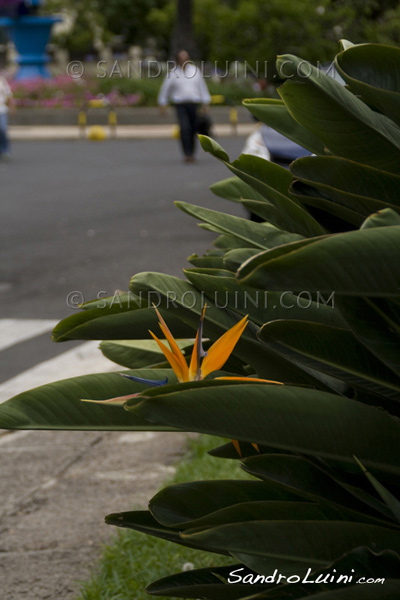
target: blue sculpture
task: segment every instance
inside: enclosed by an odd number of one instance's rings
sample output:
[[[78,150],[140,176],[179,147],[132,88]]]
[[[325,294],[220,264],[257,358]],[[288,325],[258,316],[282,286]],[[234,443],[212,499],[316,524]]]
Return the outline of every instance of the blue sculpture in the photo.
[[[50,16],[38,16],[36,13],[43,0],[0,0],[0,26],[6,29],[9,37],[15,44],[18,54],[18,60],[19,68],[15,77],[16,80],[22,80],[38,78],[50,78],[51,76],[47,68],[49,59],[46,53],[46,48],[50,35],[51,29],[54,23],[61,19]]]

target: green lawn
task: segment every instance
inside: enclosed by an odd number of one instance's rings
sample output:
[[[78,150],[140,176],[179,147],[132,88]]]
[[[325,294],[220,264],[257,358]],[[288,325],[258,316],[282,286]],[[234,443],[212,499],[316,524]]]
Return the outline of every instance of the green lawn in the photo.
[[[151,598],[144,590],[149,583],[168,575],[181,571],[184,564],[190,562],[197,568],[229,564],[229,559],[220,555],[197,551],[162,540],[129,530],[117,530],[117,535],[111,544],[104,549],[103,555],[90,581],[83,584],[79,600],[142,600]],[[178,483],[188,481],[210,479],[245,479],[249,478],[240,468],[237,461],[219,459],[208,456],[207,452],[225,441],[211,436],[203,436],[188,442],[188,452],[178,464],[176,474],[168,483]]]

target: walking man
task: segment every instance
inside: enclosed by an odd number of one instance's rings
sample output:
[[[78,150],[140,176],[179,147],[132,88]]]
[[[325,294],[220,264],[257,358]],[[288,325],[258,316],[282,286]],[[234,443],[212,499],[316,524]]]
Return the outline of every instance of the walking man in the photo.
[[[168,73],[161,87],[158,98],[158,102],[162,114],[165,114],[166,108],[169,101],[175,106],[180,130],[180,136],[185,162],[189,163],[194,161],[194,156],[198,119],[198,110],[201,105],[205,106],[209,104],[211,100],[206,84],[200,71],[191,61],[187,51],[181,49],[176,56],[176,68]]]
[[[10,88],[5,78],[0,75],[0,158],[3,156],[9,157],[10,152],[8,136],[8,114],[9,106],[12,97],[12,93]]]

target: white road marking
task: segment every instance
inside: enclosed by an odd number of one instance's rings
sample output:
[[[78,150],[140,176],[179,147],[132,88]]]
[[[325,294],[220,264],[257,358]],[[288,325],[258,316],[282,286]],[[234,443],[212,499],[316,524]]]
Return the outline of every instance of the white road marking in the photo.
[[[36,387],[62,379],[95,373],[110,372],[121,370],[119,366],[106,359],[98,348],[100,342],[96,341],[89,341],[54,358],[43,362],[6,381],[0,385],[0,403],[1,403],[18,394]]]
[[[55,320],[34,319],[0,319],[0,351],[19,343],[51,331],[59,321]]]

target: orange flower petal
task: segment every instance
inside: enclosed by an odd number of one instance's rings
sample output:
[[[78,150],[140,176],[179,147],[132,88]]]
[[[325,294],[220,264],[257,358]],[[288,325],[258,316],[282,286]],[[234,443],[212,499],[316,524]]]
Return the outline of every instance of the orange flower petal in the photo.
[[[277,381],[258,378],[246,377],[224,376],[220,377],[216,377],[215,380],[239,381],[243,381],[245,383],[264,383],[280,385],[284,385],[284,383]]]
[[[189,381],[189,370],[185,360],[184,367],[173,353],[169,349],[169,348],[164,344],[150,331],[151,335],[156,342],[171,366],[178,379],[179,382],[184,382]]]
[[[168,327],[165,321],[161,315],[157,308],[154,307],[156,311],[159,320],[159,324],[160,328],[168,342],[171,350],[176,359],[179,363],[181,367],[182,372],[186,372],[184,371],[187,370],[187,364],[185,359],[173,336]]]
[[[248,322],[248,318],[246,315],[235,325],[224,334],[212,345],[202,363],[201,369],[202,377],[206,377],[209,373],[221,369],[229,357],[243,332]]]
[[[238,440],[231,440],[233,445],[237,452],[240,458],[242,458],[242,454],[239,442]]]
[[[201,379],[201,371],[200,364],[201,358],[205,355],[202,347],[203,323],[207,304],[203,308],[200,320],[200,324],[196,334],[195,342],[194,347],[192,353],[190,365],[189,370],[189,377],[191,381]]]

